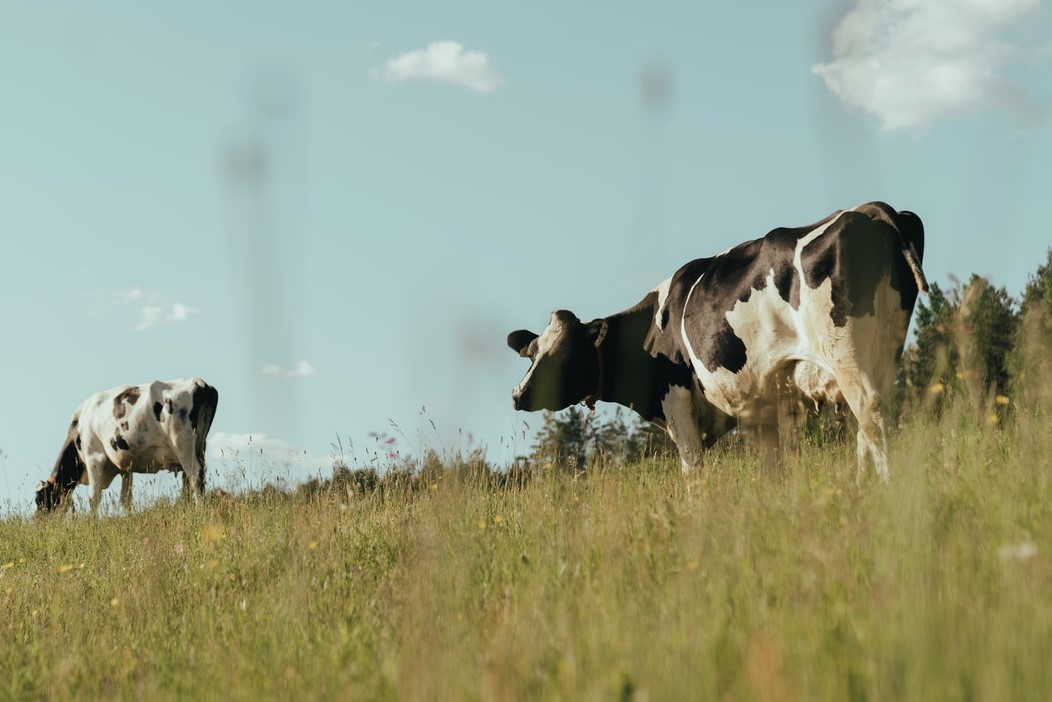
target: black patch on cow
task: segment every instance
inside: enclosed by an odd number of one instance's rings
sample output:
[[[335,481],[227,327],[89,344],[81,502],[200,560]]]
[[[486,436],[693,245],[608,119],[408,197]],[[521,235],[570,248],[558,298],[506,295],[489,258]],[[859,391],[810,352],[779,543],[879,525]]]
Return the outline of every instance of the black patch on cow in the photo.
[[[68,493],[72,491],[81,480],[86,467],[80,456],[79,450],[80,444],[80,436],[71,428],[67,435],[67,439],[50,475],[36,494],[36,502],[38,510],[49,511],[58,506]]]
[[[141,390],[137,387],[133,386],[127,388],[116,396],[113,401],[113,414],[116,419],[122,419],[125,415],[127,411],[126,403],[129,406],[135,404],[141,395]]]
[[[73,418],[70,425],[70,428],[73,429],[77,428],[79,421],[77,418]]]
[[[131,449],[130,444],[126,441],[122,435],[118,433],[111,439],[110,444],[112,448],[116,451],[120,450],[127,451]]]
[[[218,402],[218,392],[214,387],[204,384],[195,388],[192,398],[192,403],[189,418],[191,426],[195,430],[201,427],[203,433],[207,434],[215,414]]]
[[[905,251],[912,247],[918,265],[922,264],[924,251],[924,228],[921,219],[914,213],[907,210],[897,211],[885,202],[875,201],[859,206],[856,210],[868,216],[876,226],[872,228],[871,236],[882,238],[886,246],[878,251],[869,251],[875,255],[886,255],[887,268],[882,269],[888,272],[891,288],[900,294],[901,309],[907,312],[912,312],[918,292],[916,279],[905,257]],[[865,253],[860,253],[859,258],[865,257]]]
[[[160,402],[155,402],[152,408],[153,409],[153,413],[155,417],[158,422],[160,421],[162,412],[163,406]]]
[[[874,306],[877,290],[886,275],[891,287],[899,293],[902,307],[911,311],[916,295],[916,284],[902,252],[904,241],[896,223],[898,214],[882,203],[870,203],[855,211],[845,212],[824,234],[808,244],[800,254],[807,285],[813,290],[831,278],[832,320],[836,326],[843,327],[849,318],[875,314]],[[909,223],[919,225],[919,219],[915,215],[904,219]]]
[[[130,425],[128,421],[121,421],[119,425],[121,429],[125,431],[129,431],[130,429]]]
[[[206,474],[207,469],[205,459],[207,437],[217,409],[218,401],[218,391],[212,386],[203,383],[195,389],[192,398],[192,405],[189,417],[191,426],[195,431],[195,454],[200,467],[199,477],[196,485],[190,487],[197,489],[198,494],[203,494],[205,488]]]
[[[678,337],[678,332],[665,328],[664,332],[655,325],[655,316],[659,314],[657,293],[651,291],[640,303],[625,311],[606,318],[607,332],[600,350],[603,356],[604,378],[601,399],[628,407],[648,421],[661,421],[665,419],[661,401],[673,384],[688,388],[693,385],[690,366],[682,361],[682,355],[675,344],[660,344],[657,339]]]
[[[672,315],[670,322],[674,326],[683,321],[692,347],[705,368],[711,371],[722,367],[736,373],[747,363],[747,351],[743,341],[737,336],[727,320],[727,314],[740,302],[747,302],[754,292],[766,288],[770,278],[780,297],[795,309],[799,309],[801,281],[794,265],[795,250],[800,239],[831,221],[841,213],[836,212],[809,226],[775,228],[762,238],[746,242],[719,256],[692,261],[674,274],[666,304]]]

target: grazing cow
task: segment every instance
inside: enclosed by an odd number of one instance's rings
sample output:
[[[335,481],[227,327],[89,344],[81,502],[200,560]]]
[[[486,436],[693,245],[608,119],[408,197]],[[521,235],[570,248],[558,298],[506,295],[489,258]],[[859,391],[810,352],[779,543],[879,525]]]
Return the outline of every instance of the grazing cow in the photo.
[[[679,449],[684,472],[701,465],[701,451],[736,425],[762,438],[768,465],[779,462],[778,416],[786,385],[813,401],[845,402],[858,421],[858,476],[871,464],[882,481],[888,479],[887,442],[880,407],[894,389],[896,364],[902,350],[916,296],[928,288],[920,266],[923,253],[923,225],[915,213],[896,211],[883,202],[871,202],[847,211],[838,211],[806,227],[775,229],[762,238],[746,242],[718,255],[689,262],[628,310],[586,323],[567,310],[556,311],[541,335],[522,329],[508,335],[508,346],[533,362],[512,395],[515,409],[556,411],[581,401],[592,409],[598,400],[622,404],[666,430]]]
[[[117,475],[121,475],[121,502],[127,510],[131,505],[132,473],[155,473],[163,469],[183,473],[183,492],[192,491],[196,502],[204,491],[206,439],[217,408],[218,392],[201,379],[194,378],[118,387],[91,395],[73,413],[65,444],[50,476],[38,484],[36,492],[37,511],[49,511],[58,506],[68,504],[68,496],[79,483],[86,483],[92,488],[89,501],[92,512],[97,510],[102,492]]]

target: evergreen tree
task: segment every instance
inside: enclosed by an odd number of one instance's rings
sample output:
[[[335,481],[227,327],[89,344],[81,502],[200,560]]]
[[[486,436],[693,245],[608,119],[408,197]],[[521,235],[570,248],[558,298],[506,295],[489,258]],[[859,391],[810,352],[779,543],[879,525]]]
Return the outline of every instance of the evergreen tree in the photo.
[[[954,301],[947,297],[939,286],[932,282],[926,300],[919,299],[915,315],[915,340],[905,353],[903,359],[903,372],[906,387],[913,399],[923,399],[934,388],[944,388],[955,376],[958,358],[953,332],[956,307]]]
[[[1018,330],[1013,348],[1009,355],[1009,367],[1012,378],[1010,395],[1016,400],[1032,406],[1037,403],[1052,408],[1052,385],[1047,380],[1052,377],[1052,249],[1048,250],[1045,262],[1028,281],[1023,293],[1020,305]]]
[[[595,415],[574,405],[560,414],[544,411],[543,420],[544,424],[538,433],[532,454],[533,460],[537,463],[564,466],[571,470],[584,469],[589,452],[589,445],[596,433]]]
[[[618,407],[611,413],[585,411],[576,405],[560,413],[544,412],[544,423],[538,434],[531,456],[533,463],[543,465],[550,464],[574,470],[583,469],[600,457],[618,463],[633,463],[650,457],[666,457],[675,455],[676,449],[666,433],[631,412]]]
[[[958,307],[957,343],[962,374],[974,397],[980,401],[991,393],[1000,394],[1007,392],[1009,375],[1008,366],[1008,356],[1013,344],[1018,321],[1014,299],[1006,293],[1005,288],[995,288],[984,278],[973,274],[961,297]]]

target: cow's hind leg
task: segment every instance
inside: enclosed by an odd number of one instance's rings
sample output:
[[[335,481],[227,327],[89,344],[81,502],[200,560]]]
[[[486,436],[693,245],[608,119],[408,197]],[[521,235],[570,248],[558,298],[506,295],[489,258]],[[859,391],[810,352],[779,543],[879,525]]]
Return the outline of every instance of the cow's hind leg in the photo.
[[[885,482],[889,480],[886,433],[881,412],[881,396],[868,374],[856,369],[839,371],[835,374],[837,382],[846,401],[858,423],[857,445],[858,477],[860,481],[867,466],[871,465],[881,481]]]
[[[661,403],[666,419],[666,430],[676,446],[680,455],[682,472],[686,476],[701,468],[705,439],[699,427],[692,393],[687,389],[673,385]]]

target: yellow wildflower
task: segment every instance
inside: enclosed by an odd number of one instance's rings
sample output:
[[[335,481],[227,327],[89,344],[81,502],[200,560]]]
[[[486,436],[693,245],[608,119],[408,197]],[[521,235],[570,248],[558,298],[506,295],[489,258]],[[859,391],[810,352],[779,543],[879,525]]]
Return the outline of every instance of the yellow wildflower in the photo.
[[[928,392],[933,395],[937,395],[942,394],[945,390],[945,386],[941,383],[934,383],[928,388]]]
[[[1010,398],[1004,395],[995,395],[995,404],[999,406],[1007,406],[1010,402]]]
[[[213,524],[207,524],[202,528],[201,535],[202,540],[206,542],[212,542],[224,539],[225,537],[225,532],[219,525]]]

